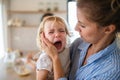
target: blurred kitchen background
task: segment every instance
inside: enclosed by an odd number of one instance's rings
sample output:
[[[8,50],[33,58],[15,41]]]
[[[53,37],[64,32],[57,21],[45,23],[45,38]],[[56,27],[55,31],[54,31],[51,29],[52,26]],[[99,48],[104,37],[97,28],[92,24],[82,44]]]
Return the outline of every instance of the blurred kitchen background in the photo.
[[[30,52],[37,52],[38,50],[38,48],[36,44],[36,37],[37,29],[41,19],[42,15],[46,13],[46,12],[50,12],[54,14],[55,15],[62,17],[69,23],[69,27],[68,28],[70,32],[71,36],[69,42],[69,43],[73,42],[74,39],[78,37],[78,33],[75,32],[74,29],[76,22],[76,8],[74,0],[38,0],[0,0],[0,57],[3,57],[5,53],[9,50],[15,51],[16,50],[26,54]]]
[[[36,79],[35,60],[38,56],[37,54],[39,50],[36,44],[36,40],[37,30],[39,25],[41,21],[42,16],[46,13],[52,13],[57,16],[63,17],[69,24],[68,28],[70,32],[71,37],[68,40],[69,44],[74,41],[77,37],[79,37],[77,33],[74,30],[74,29],[76,22],[76,10],[75,1],[71,0],[29,0],[0,0],[0,61],[1,65],[0,72],[0,80],[34,80]]]
[[[68,28],[71,36],[68,41],[70,45],[77,37],[80,37],[76,31],[74,29],[75,26],[77,21],[76,14],[76,4],[74,0],[32,0],[0,0],[0,61],[1,65],[0,72],[0,80],[35,80],[36,76],[35,70],[34,69],[34,65],[32,69],[32,67],[28,59],[29,59],[28,55],[33,53],[37,53],[39,51],[37,46],[36,43],[36,39],[37,31],[41,18],[44,14],[48,12],[53,13],[53,14],[64,18],[69,24]],[[31,57],[30,60],[32,59],[33,64],[34,63],[36,62],[33,59],[35,57]],[[120,45],[120,39],[119,41],[119,47]],[[120,38],[120,35],[118,35],[119,36]]]

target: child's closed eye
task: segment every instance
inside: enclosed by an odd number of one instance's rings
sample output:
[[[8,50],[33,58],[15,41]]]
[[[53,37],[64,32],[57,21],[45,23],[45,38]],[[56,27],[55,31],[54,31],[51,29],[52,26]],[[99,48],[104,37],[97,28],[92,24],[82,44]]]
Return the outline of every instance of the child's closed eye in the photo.
[[[48,33],[51,34],[55,32],[51,31]]]

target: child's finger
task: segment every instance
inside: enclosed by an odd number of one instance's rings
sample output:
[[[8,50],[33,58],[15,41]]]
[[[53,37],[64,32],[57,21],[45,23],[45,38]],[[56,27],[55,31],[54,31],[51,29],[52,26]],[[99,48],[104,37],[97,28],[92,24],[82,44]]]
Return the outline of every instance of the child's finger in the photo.
[[[42,47],[44,50],[47,46],[42,40]]]
[[[42,33],[41,37],[46,46],[48,46],[48,48],[51,44],[49,40],[45,38],[44,33]]]

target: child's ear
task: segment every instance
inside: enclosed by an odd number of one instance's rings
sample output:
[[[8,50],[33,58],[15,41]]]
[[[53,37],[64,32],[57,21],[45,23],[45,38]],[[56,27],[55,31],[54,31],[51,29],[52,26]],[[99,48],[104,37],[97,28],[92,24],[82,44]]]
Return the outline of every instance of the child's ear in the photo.
[[[106,27],[105,28],[105,33],[108,34],[109,34],[115,31],[116,28],[115,25],[110,25]]]

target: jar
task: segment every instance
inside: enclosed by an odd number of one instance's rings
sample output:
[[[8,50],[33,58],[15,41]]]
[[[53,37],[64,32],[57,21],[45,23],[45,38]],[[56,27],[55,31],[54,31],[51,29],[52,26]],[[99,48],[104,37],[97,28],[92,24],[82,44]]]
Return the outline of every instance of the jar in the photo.
[[[6,65],[6,67],[12,67],[13,66],[14,58],[15,60],[15,55],[12,51],[11,49],[8,49],[6,53],[4,58],[4,62]]]

